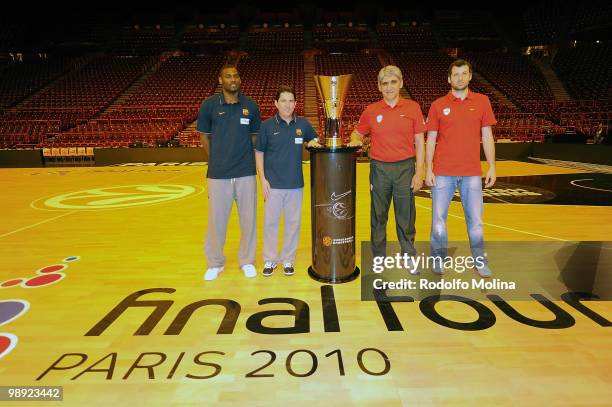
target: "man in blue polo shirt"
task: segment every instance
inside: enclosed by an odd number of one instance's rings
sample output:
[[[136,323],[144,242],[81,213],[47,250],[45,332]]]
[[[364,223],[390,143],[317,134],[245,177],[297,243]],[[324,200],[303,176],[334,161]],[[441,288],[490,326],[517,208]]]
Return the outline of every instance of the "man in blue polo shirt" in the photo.
[[[309,147],[321,147],[316,140],[316,133],[308,121],[303,117],[295,116],[294,111],[296,105],[295,92],[291,87],[281,85],[276,94],[275,103],[278,113],[262,123],[256,143],[256,162],[265,203],[264,210],[264,268],[262,274],[270,277],[279,262],[283,264],[284,274],[289,276],[294,274],[294,262],[299,238],[304,181],[302,169],[302,144],[307,141]],[[283,246],[279,257],[278,250],[278,230],[280,222],[281,212],[284,212],[284,229]]]
[[[205,253],[207,260],[207,270],[204,276],[204,280],[214,280],[224,268],[225,258],[223,251],[229,218],[234,200],[237,204],[241,233],[239,252],[239,263],[246,277],[256,277],[256,270],[254,266],[256,250],[256,198],[257,194],[255,161],[252,137],[257,134],[261,121],[259,107],[253,100],[240,93],[241,79],[235,66],[225,65],[220,72],[219,81],[223,91],[206,99],[200,107],[197,124],[197,130],[203,133],[209,144],[208,181],[208,226],[205,245]]]

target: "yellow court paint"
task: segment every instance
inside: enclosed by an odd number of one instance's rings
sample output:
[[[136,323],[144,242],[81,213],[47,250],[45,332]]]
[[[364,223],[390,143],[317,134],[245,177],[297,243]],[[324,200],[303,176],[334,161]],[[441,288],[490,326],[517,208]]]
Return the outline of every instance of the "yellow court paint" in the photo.
[[[488,300],[481,303],[495,315],[495,324],[485,330],[465,331],[442,326],[427,318],[416,301],[391,305],[403,329],[390,332],[376,302],[361,302],[359,280],[330,288],[310,279],[305,271],[310,264],[309,168],[305,163],[305,189],[300,242],[293,278],[284,276],[278,269],[271,278],[246,279],[238,267],[239,224],[235,208],[232,213],[225,249],[228,263],[217,281],[203,282],[204,265],[203,244],[207,222],[206,167],[91,167],[0,170],[2,209],[0,216],[0,282],[13,282],[0,289],[0,311],[5,301],[27,302],[20,314],[0,326],[0,331],[17,339],[15,347],[0,357],[0,386],[63,386],[64,405],[171,405],[268,406],[272,405],[443,406],[585,406],[608,405],[612,397],[612,332],[560,300],[553,303],[576,319],[573,326],[561,329],[539,329],[514,321]],[[485,238],[490,241],[606,241],[612,236],[612,210],[609,206],[527,205],[485,203]],[[368,165],[359,163],[357,171],[356,241],[369,240],[369,199]],[[498,177],[514,175],[564,174],[581,172],[542,165],[506,161],[498,163]],[[454,321],[468,323],[479,316],[473,309],[457,302],[439,302],[435,311]],[[467,240],[461,203],[452,202],[448,222],[450,240]],[[417,240],[429,240],[431,200],[417,197]],[[509,302],[524,315],[536,320],[550,320],[554,316],[536,301]],[[612,320],[612,303],[604,301],[584,302],[593,312]],[[111,312],[132,293],[138,305]],[[299,315],[301,333],[279,334],[281,327],[293,327]],[[261,271],[263,232],[259,226],[257,269]],[[392,209],[388,229],[388,240],[396,240]],[[258,203],[258,226],[263,225],[263,200]],[[31,287],[27,283],[34,277],[49,284]],[[284,310],[286,315],[266,316],[260,312]],[[218,300],[216,305],[201,301]]]

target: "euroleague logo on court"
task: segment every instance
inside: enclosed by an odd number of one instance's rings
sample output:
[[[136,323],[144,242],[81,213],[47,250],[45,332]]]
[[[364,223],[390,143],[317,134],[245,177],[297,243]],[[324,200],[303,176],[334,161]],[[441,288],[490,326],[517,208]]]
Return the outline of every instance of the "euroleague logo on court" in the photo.
[[[50,198],[42,198],[32,203],[33,207],[40,209],[94,210],[105,209],[113,209],[155,204],[181,199],[192,195],[200,191],[200,188],[188,185],[162,185],[152,184],[150,185],[131,185],[89,189],[55,196]]]
[[[36,271],[34,276],[13,278],[0,282],[0,289],[7,289],[19,287],[24,288],[39,288],[51,285],[63,280],[66,276],[64,272],[68,267],[68,263],[80,260],[80,256],[72,256],[62,260],[62,264],[55,264],[44,267]],[[7,300],[0,300],[0,327],[19,318],[29,310],[31,304],[27,301],[22,299],[11,299]],[[18,338],[14,333],[0,332],[0,359],[12,351],[16,346],[18,342]]]
[[[525,185],[502,182],[498,181],[492,188],[482,188],[483,202],[488,203],[530,204],[546,203],[557,196],[551,191],[530,185]],[[415,195],[421,197],[431,198],[432,191],[424,185],[422,189],[418,191]],[[453,201],[460,201],[460,195],[458,191],[454,192]]]
[[[22,316],[29,309],[30,305],[28,301],[17,299],[13,299],[9,300],[0,300],[0,326],[4,325]],[[18,343],[18,337],[11,333],[2,332],[0,335],[0,359],[12,351]]]

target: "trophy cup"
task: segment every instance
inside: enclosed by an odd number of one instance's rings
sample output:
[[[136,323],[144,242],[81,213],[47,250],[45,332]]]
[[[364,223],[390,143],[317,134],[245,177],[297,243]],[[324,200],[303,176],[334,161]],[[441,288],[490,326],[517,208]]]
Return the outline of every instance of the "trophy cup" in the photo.
[[[308,270],[310,276],[315,280],[327,283],[341,283],[351,281],[359,275],[360,271],[355,265],[355,220],[356,152],[357,148],[344,145],[342,139],[342,125],[341,116],[352,75],[342,75],[338,76],[314,76],[318,93],[323,103],[325,117],[324,132],[324,148],[309,148],[311,167],[311,213],[312,235],[312,264]]]
[[[324,132],[325,146],[331,148],[342,146],[342,139],[341,116],[347,92],[351,82],[352,75],[348,75],[330,76],[314,75],[317,92],[323,103],[325,119]]]

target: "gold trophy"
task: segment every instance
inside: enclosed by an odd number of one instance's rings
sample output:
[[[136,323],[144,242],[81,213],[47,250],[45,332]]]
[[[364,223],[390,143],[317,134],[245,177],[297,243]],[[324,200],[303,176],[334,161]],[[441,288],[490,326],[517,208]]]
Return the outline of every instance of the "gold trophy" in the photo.
[[[342,135],[341,116],[345,100],[352,78],[352,74],[345,74],[347,75],[331,76],[314,75],[318,94],[323,103],[325,119],[325,126],[324,130],[325,146],[329,148],[335,148],[342,147]]]

